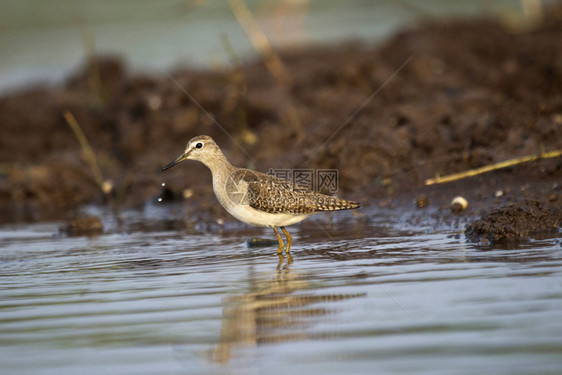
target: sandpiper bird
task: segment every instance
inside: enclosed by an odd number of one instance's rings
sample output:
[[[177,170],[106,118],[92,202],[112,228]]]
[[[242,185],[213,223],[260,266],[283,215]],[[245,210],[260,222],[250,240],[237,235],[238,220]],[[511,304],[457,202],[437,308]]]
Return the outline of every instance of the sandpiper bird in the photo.
[[[333,211],[359,208],[360,204],[356,202],[345,200],[322,194],[292,183],[287,180],[271,175],[243,168],[238,168],[231,165],[213,139],[208,136],[202,135],[193,138],[189,141],[183,154],[165,166],[162,172],[185,160],[196,160],[201,162],[209,168],[212,174],[213,190],[220,204],[235,218],[250,225],[269,227],[273,228],[279,244],[277,254],[281,254],[286,247],[278,231],[277,226],[283,231],[287,239],[286,252],[289,253],[292,239],[285,227],[299,222],[316,213],[327,211]]]

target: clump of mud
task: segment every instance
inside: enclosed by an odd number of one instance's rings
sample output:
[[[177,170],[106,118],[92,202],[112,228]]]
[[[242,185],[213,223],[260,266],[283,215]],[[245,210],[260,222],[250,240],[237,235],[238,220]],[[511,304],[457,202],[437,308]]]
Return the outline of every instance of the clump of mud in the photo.
[[[562,208],[558,207],[549,207],[537,201],[527,201],[517,204],[512,204],[492,210],[480,219],[473,222],[467,226],[465,233],[466,237],[469,241],[487,245],[506,245],[515,244],[519,241],[528,239],[531,234],[535,235],[542,233],[557,233],[562,223]]]
[[[90,235],[88,236],[103,234],[103,224],[100,218],[93,216],[89,216],[81,218],[74,219],[69,221],[67,225],[60,228],[60,231],[65,233],[70,236],[77,236]]]

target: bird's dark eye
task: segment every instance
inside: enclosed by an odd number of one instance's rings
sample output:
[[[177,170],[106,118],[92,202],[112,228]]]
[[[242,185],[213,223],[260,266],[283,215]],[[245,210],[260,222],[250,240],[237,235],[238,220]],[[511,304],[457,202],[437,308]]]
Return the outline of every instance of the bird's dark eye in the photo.
[[[201,143],[197,143],[195,147],[198,149],[202,148],[203,146],[203,144]]]

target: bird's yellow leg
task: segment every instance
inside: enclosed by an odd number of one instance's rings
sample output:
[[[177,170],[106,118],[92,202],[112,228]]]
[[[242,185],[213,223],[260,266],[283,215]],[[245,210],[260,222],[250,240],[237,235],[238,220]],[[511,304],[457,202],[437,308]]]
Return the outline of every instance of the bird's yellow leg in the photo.
[[[291,236],[285,228],[286,227],[280,227],[285,235],[287,239],[287,243],[286,252],[288,255],[290,251],[290,247],[292,243],[292,238]]]
[[[277,237],[279,244],[278,251],[277,249],[277,254],[282,254],[285,244],[282,239],[276,227],[274,226],[273,225],[273,229]],[[282,227],[281,227],[283,230],[285,232],[284,228]]]

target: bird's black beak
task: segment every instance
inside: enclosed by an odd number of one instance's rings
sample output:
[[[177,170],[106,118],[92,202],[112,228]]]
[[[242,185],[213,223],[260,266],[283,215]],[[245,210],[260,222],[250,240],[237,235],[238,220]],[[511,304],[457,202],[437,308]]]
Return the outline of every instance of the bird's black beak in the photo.
[[[188,153],[184,153],[168,164],[164,167],[163,167],[161,171],[164,171],[183,161],[187,159],[189,155]]]

